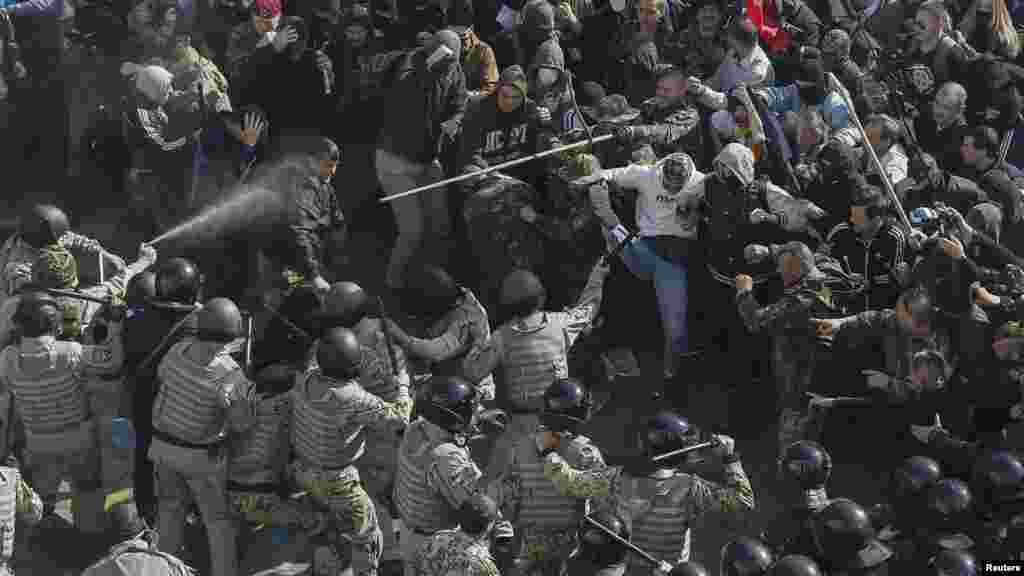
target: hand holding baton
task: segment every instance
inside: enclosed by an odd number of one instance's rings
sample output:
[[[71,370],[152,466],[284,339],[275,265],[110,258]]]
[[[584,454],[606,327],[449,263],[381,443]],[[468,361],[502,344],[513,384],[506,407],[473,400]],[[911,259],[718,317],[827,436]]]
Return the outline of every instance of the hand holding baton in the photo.
[[[601,523],[586,515],[583,520],[600,531],[604,534],[619,544],[624,546],[640,557],[654,566],[658,566],[662,563],[653,556],[622,537]]]

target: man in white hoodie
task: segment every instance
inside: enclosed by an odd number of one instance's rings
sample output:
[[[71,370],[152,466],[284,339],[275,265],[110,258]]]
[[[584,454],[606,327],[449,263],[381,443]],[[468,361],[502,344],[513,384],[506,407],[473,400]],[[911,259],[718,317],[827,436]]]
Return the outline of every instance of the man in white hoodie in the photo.
[[[665,338],[664,375],[669,380],[677,373],[681,358],[689,352],[687,321],[688,250],[691,242],[697,239],[699,218],[688,196],[706,176],[695,169],[692,159],[684,153],[673,153],[653,165],[633,164],[626,167],[602,171],[595,179],[614,183],[620,187],[637,191],[636,219],[639,229],[637,235],[622,251],[622,259],[631,272],[642,279],[652,279],[655,285]],[[597,213],[606,227],[609,241],[619,245],[628,234],[611,208],[607,186],[592,186],[590,195]]]

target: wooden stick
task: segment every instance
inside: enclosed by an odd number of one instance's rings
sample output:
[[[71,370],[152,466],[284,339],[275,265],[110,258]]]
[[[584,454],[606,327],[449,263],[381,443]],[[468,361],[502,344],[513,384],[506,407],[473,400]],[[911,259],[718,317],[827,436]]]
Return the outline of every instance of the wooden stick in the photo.
[[[381,198],[379,203],[387,203],[405,197],[485,175],[492,172],[520,165],[531,161],[540,159],[567,151],[606,141],[614,137],[614,134],[607,134],[591,139],[558,147],[521,158],[502,163],[482,170],[465,174],[413,189]]]

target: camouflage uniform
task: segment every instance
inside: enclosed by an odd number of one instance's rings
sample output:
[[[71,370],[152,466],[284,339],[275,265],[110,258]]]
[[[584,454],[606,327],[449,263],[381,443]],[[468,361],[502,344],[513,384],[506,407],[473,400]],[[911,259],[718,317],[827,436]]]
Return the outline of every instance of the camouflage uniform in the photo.
[[[535,433],[523,438],[509,456],[503,470],[490,487],[505,517],[514,524],[518,541],[515,573],[522,575],[555,576],[575,545],[576,531],[581,516],[584,512],[585,500],[559,493],[558,488],[544,477],[544,460],[537,450],[539,433]],[[605,467],[599,450],[586,437],[576,436],[561,444],[557,452],[575,468],[589,470]]]
[[[461,576],[500,576],[495,562],[490,553],[487,541],[475,538],[459,530],[442,530],[435,534],[420,547],[416,554],[413,570],[414,576],[446,576],[454,574]]]
[[[18,233],[8,238],[0,249],[0,292],[0,301],[5,300],[13,294],[19,286],[29,281],[32,274],[32,264],[36,258],[39,249],[28,244]],[[76,249],[86,253],[95,254],[101,254],[103,249],[99,242],[73,232],[66,232],[57,242],[67,250]]]
[[[689,560],[690,548],[690,526],[708,511],[731,513],[753,510],[755,506],[753,491],[749,480],[738,459],[726,460],[723,471],[724,485],[715,484],[692,474],[677,472],[657,480],[653,492],[643,484],[652,480],[631,477],[619,467],[607,467],[581,471],[573,468],[556,453],[548,455],[545,464],[545,477],[555,483],[561,493],[580,498],[594,498],[602,506],[614,507],[629,524],[633,543],[665,562],[676,564]],[[646,561],[630,556],[628,574],[647,576],[651,571]],[[655,528],[660,525],[662,529],[649,532],[638,528]]]
[[[801,257],[807,273],[800,283],[788,289],[779,301],[764,307],[758,303],[752,290],[738,292],[736,298],[739,313],[747,328],[754,333],[765,331],[772,335],[772,359],[777,390],[777,408],[779,416],[778,443],[780,455],[792,443],[801,439],[806,416],[802,411],[806,393],[810,391],[814,376],[818,346],[815,329],[809,319],[822,316],[822,310],[828,308],[830,296],[822,281],[822,276],[814,266],[813,255],[805,245],[799,244],[803,250],[799,253],[797,246],[789,246],[782,255],[794,255]]]
[[[9,467],[0,467],[0,576],[13,576],[13,566],[11,561],[14,550],[16,524],[20,522],[30,526],[38,522],[42,518],[43,508],[41,499],[23,479],[18,469]]]

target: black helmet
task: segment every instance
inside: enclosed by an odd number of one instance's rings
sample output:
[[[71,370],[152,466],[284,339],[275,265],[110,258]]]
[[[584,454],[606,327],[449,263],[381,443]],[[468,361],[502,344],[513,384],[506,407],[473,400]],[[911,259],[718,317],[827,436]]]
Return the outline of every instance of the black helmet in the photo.
[[[315,323],[314,318],[321,310],[323,302],[321,294],[312,284],[300,284],[286,293],[277,312],[284,318],[307,333],[311,337],[315,337]],[[279,324],[284,324],[276,318],[270,322],[272,327],[267,331],[272,334],[277,330],[281,330],[290,339],[299,335],[295,334],[293,329]]]
[[[68,217],[62,210],[52,205],[34,205],[20,224],[22,238],[31,246],[38,248],[57,242],[70,228]]]
[[[362,348],[354,332],[346,328],[337,327],[329,330],[322,336],[317,346],[316,357],[321,372],[328,377],[341,380],[347,380],[359,377],[362,355]]]
[[[645,451],[647,456],[651,458],[690,446],[698,442],[699,438],[699,431],[686,418],[671,412],[660,412],[647,421],[644,435],[640,439],[640,449]],[[691,456],[697,454],[690,452]]]
[[[819,444],[809,441],[799,441],[787,446],[780,460],[780,467],[784,476],[797,482],[804,489],[813,489],[823,487],[828,482],[832,467],[832,462],[829,453]]]
[[[45,292],[27,292],[20,295],[16,309],[12,319],[22,335],[29,337],[36,337],[54,334],[58,334],[63,324],[63,310],[57,300]]]
[[[837,499],[813,517],[812,527],[815,544],[821,557],[840,564],[851,561],[857,557],[858,553],[875,540],[875,530],[867,511],[854,501],[847,499]]]
[[[82,334],[83,344],[90,345],[110,345],[113,336],[111,324],[117,324],[123,321],[125,316],[125,308],[121,306],[108,303],[101,306],[93,316],[87,330],[84,330]]]
[[[543,307],[545,296],[545,290],[539,278],[532,272],[522,269],[517,269],[508,274],[502,282],[500,293],[500,305],[509,309],[514,315],[523,315],[538,310]]]
[[[203,341],[228,343],[243,336],[245,332],[241,313],[233,301],[225,298],[214,298],[205,303],[198,313],[198,338]]]
[[[571,378],[557,380],[548,387],[544,395],[544,410],[540,416],[541,423],[549,430],[553,432],[570,432],[575,433],[578,426],[586,422],[589,417],[591,402],[590,396],[578,380]]]
[[[322,330],[337,326],[352,328],[365,317],[369,300],[367,293],[357,284],[350,282],[338,282],[331,286],[324,300],[323,321]]]
[[[915,522],[919,519],[919,515],[924,511],[928,489],[942,478],[941,467],[934,459],[922,456],[914,456],[905,460],[900,467],[894,470],[889,482],[887,498],[895,514],[897,523]]]
[[[407,287],[402,296],[403,308],[412,315],[428,318],[437,317],[454,307],[463,293],[458,284],[447,271],[436,266],[428,266],[411,275]]]
[[[293,387],[298,370],[294,366],[283,363],[275,363],[263,368],[256,374],[255,381],[257,392],[264,395],[275,396],[288,392]]]
[[[155,284],[156,300],[192,305],[198,298],[200,285],[200,275],[196,266],[189,260],[182,258],[173,258],[162,263],[158,268],[156,273]]]
[[[982,456],[974,463],[971,482],[971,490],[979,500],[979,504],[985,508],[984,512],[995,512],[999,506],[1024,500],[1024,465],[1016,455],[1007,451],[993,451]]]
[[[628,548],[610,537],[605,531],[598,528],[584,518],[581,522],[578,529],[579,555],[596,566],[603,567],[610,566],[624,562],[628,553]],[[589,515],[589,517],[626,541],[630,541],[630,534],[628,526],[617,514],[607,510],[600,510]]]
[[[823,573],[815,561],[806,556],[800,555],[788,555],[777,561],[770,571],[770,576],[823,576]]]
[[[972,497],[969,487],[962,481],[950,478],[946,478],[939,481],[928,490],[926,514],[927,518],[927,526],[932,530],[939,533],[959,533],[966,524],[972,511]]]
[[[693,561],[689,561],[676,565],[669,574],[669,576],[710,576],[709,571],[700,563]]]
[[[973,555],[966,551],[958,550],[942,550],[937,555],[930,559],[929,563],[930,571],[927,573],[936,576],[975,576],[977,573],[976,561]]]
[[[766,576],[773,562],[773,555],[767,546],[761,542],[751,538],[741,537],[725,545],[721,550],[720,571],[720,576]]]
[[[147,270],[132,277],[127,286],[125,298],[126,302],[129,306],[140,306],[156,298],[156,274]]]
[[[454,434],[463,434],[471,430],[477,403],[476,391],[468,381],[456,376],[434,376],[421,386],[415,402],[417,413],[430,422]]]

